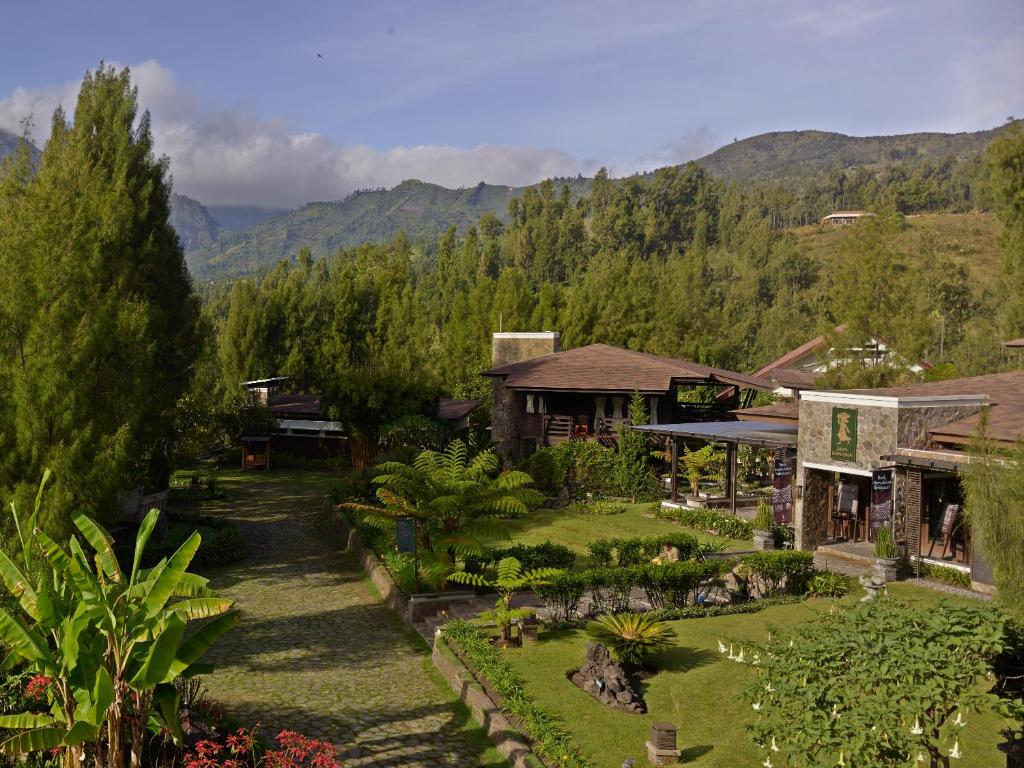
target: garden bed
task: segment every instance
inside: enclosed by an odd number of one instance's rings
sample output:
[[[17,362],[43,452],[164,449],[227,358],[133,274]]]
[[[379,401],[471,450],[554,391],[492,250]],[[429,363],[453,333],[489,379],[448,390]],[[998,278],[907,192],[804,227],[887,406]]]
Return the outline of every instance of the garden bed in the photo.
[[[614,711],[602,706],[566,679],[565,672],[581,665],[588,636],[580,629],[566,629],[542,633],[538,644],[500,651],[536,703],[557,715],[596,768],[619,768],[628,756],[643,764],[644,744],[653,721],[668,721],[678,726],[682,762],[695,766],[760,765],[764,758],[746,733],[754,714],[741,694],[752,678],[750,668],[730,661],[718,651],[718,640],[760,643],[766,641],[770,626],[784,628],[814,616],[834,604],[832,600],[809,599],[790,603],[747,608],[757,612],[725,614],[720,608],[712,611],[716,616],[671,621],[678,638],[672,649],[653,655],[651,661],[661,671],[642,683],[649,713],[640,715]],[[958,764],[963,768],[986,768],[1003,763],[996,746],[1003,723],[995,715],[972,713],[960,742],[965,756]],[[928,590],[892,584],[889,591],[898,597],[933,602],[942,597]],[[859,589],[844,601],[849,604],[861,598]],[[684,609],[695,615],[704,611]]]

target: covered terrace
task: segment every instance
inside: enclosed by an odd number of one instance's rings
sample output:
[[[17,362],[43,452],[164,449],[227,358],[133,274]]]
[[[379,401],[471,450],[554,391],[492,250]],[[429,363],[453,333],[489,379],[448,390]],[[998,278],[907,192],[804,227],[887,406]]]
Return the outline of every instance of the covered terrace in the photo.
[[[678,480],[680,452],[684,440],[695,440],[715,444],[724,444],[726,448],[726,466],[725,499],[732,514],[737,514],[737,457],[739,445],[748,445],[773,450],[777,462],[784,461],[790,466],[797,447],[797,424],[765,421],[715,421],[688,423],[647,425],[634,427],[639,431],[663,438],[668,442],[670,461],[670,503],[679,504]],[[789,505],[792,510],[791,499]]]

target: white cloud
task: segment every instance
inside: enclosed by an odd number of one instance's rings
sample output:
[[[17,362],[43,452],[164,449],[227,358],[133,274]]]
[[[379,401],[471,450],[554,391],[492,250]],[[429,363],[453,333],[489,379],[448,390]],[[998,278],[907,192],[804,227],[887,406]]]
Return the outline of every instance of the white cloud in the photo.
[[[339,199],[355,189],[393,186],[405,179],[416,178],[452,187],[472,186],[480,181],[516,186],[534,183],[550,176],[565,176],[594,170],[589,165],[560,150],[520,146],[485,145],[469,148],[424,145],[380,150],[360,145],[339,145],[321,134],[299,131],[285,119],[267,119],[241,109],[203,110],[195,96],[175,80],[172,72],[153,60],[132,67],[133,82],[138,86],[141,106],[150,110],[156,150],[169,156],[176,190],[208,204],[241,204],[293,207],[309,201]],[[50,115],[59,104],[72,112],[79,85],[62,84],[31,91],[20,88],[0,101],[0,127],[20,132],[20,122],[32,114],[34,122],[33,137],[40,143],[48,138]]]
[[[781,20],[782,25],[801,27],[821,37],[840,37],[855,33],[877,21],[894,13],[896,9],[892,6],[882,5],[872,0],[843,0],[842,2],[824,3],[795,13]]]

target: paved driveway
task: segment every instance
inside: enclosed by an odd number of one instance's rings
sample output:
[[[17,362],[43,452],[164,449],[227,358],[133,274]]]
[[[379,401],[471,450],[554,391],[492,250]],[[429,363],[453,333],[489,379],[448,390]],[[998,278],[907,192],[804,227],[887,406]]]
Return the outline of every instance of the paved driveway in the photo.
[[[229,475],[221,480],[232,501],[207,506],[205,510],[237,519],[249,545],[247,560],[211,575],[218,592],[235,600],[242,613],[241,625],[223,638],[209,655],[217,670],[205,680],[209,693],[244,723],[261,722],[268,736],[285,727],[335,742],[344,766],[504,766],[468,714],[433,673],[424,643],[400,623],[366,581],[352,557],[340,553],[337,540],[318,523],[323,480],[314,475],[268,473],[264,475]]]

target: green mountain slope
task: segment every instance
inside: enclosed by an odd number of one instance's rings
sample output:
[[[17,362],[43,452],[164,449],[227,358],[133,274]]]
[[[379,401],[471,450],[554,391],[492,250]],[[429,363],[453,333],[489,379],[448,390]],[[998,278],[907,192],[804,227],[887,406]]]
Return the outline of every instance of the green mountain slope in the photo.
[[[20,135],[10,131],[0,128],[0,159],[15,151],[21,139]],[[40,155],[40,151],[34,144],[30,144],[30,152],[34,162],[38,161]]]
[[[714,175],[730,180],[763,180],[813,176],[826,173],[834,169],[876,165],[920,159],[936,159],[951,156],[962,160],[979,154],[1005,126],[985,131],[952,134],[934,133],[918,133],[892,136],[856,137],[820,131],[793,131],[762,134],[727,145],[696,161]]]
[[[302,247],[309,247],[315,256],[330,254],[339,249],[371,241],[389,240],[402,230],[413,238],[435,238],[452,225],[463,231],[485,213],[490,212],[504,218],[509,201],[526,189],[483,184],[467,189],[451,189],[415,180],[408,180],[389,190],[360,191],[341,201],[311,203],[263,222],[241,233],[222,233],[219,243],[187,255],[192,272],[200,279],[228,278],[256,273],[284,258],[294,258]],[[564,180],[578,197],[590,187],[588,179]]]

